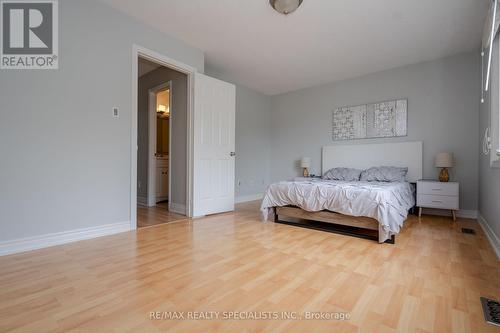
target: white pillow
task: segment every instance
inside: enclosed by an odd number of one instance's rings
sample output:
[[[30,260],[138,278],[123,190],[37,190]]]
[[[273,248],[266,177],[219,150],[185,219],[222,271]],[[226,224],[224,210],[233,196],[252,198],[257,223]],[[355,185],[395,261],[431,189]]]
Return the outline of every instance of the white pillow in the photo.
[[[392,182],[404,182],[406,179],[406,175],[408,171],[408,167],[379,166],[381,167],[373,167],[365,170],[361,173],[360,180],[363,181],[371,181]]]
[[[332,180],[353,181],[359,181],[362,170],[351,168],[345,168],[339,167],[341,168],[333,168],[329,170],[323,175],[323,179]]]

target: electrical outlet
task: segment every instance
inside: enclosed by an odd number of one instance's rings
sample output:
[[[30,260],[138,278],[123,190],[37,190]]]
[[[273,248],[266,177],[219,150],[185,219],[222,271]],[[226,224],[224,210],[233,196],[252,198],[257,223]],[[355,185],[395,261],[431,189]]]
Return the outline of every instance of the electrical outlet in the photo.
[[[113,117],[118,118],[119,116],[119,108],[117,107],[113,107],[112,109],[112,113]]]

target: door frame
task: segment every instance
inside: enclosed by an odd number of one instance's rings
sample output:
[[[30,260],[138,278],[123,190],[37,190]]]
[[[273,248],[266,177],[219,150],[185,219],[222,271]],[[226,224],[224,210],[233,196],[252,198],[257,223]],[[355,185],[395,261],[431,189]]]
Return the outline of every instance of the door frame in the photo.
[[[187,162],[186,197],[186,216],[192,217],[193,195],[193,142],[194,144],[193,135],[194,107],[193,98],[194,76],[197,71],[197,69],[155,51],[146,48],[136,44],[132,44],[132,59],[131,63],[132,71],[131,111],[131,130],[130,153],[131,157],[130,166],[130,229],[133,230],[137,229],[137,170],[138,132],[138,61],[140,57],[161,65],[178,71],[187,75],[188,79],[187,100]]]
[[[148,176],[147,180],[148,184],[147,206],[151,207],[156,205],[156,159],[157,137],[157,127],[156,123],[157,117],[157,109],[156,111],[157,100],[156,96],[159,91],[169,90],[169,109],[170,115],[168,120],[169,124],[169,155],[168,166],[169,170],[168,177],[169,184],[168,185],[168,208],[170,211],[171,183],[171,150],[172,138],[171,134],[172,124],[172,80],[154,87],[148,90],[148,129],[149,127],[148,136]]]

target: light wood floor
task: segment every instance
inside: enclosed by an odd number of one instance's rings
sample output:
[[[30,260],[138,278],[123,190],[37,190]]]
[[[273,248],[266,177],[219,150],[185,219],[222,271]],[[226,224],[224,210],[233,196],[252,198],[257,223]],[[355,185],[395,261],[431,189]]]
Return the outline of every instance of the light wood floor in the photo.
[[[153,207],[146,207],[138,205],[137,210],[137,227],[139,228],[152,226],[160,224],[172,222],[186,219],[186,216],[181,215],[173,213],[168,211],[168,202],[162,202]]]
[[[421,222],[412,215],[394,245],[272,223],[260,223],[258,203],[240,205],[236,212],[194,220],[163,224],[130,232],[0,258],[0,332],[156,332],[170,330],[176,332],[408,332],[499,332],[499,328],[484,324],[479,301],[479,295],[500,298],[500,265],[476,221],[459,219],[455,224],[448,218],[423,216]],[[345,321],[327,320],[150,320],[150,311],[222,311],[244,311],[296,311],[303,316],[305,311],[348,312],[351,318]],[[459,233],[459,228],[465,225],[477,230],[476,236]]]

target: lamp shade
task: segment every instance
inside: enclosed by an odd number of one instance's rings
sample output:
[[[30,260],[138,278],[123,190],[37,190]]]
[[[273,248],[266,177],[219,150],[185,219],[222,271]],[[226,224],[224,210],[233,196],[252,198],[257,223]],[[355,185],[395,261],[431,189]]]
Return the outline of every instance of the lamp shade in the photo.
[[[444,168],[448,168],[453,167],[454,163],[454,161],[453,154],[451,153],[444,152],[436,155],[435,160],[435,167]]]
[[[304,168],[309,168],[311,163],[311,161],[309,157],[303,157],[301,160],[301,167]]]

